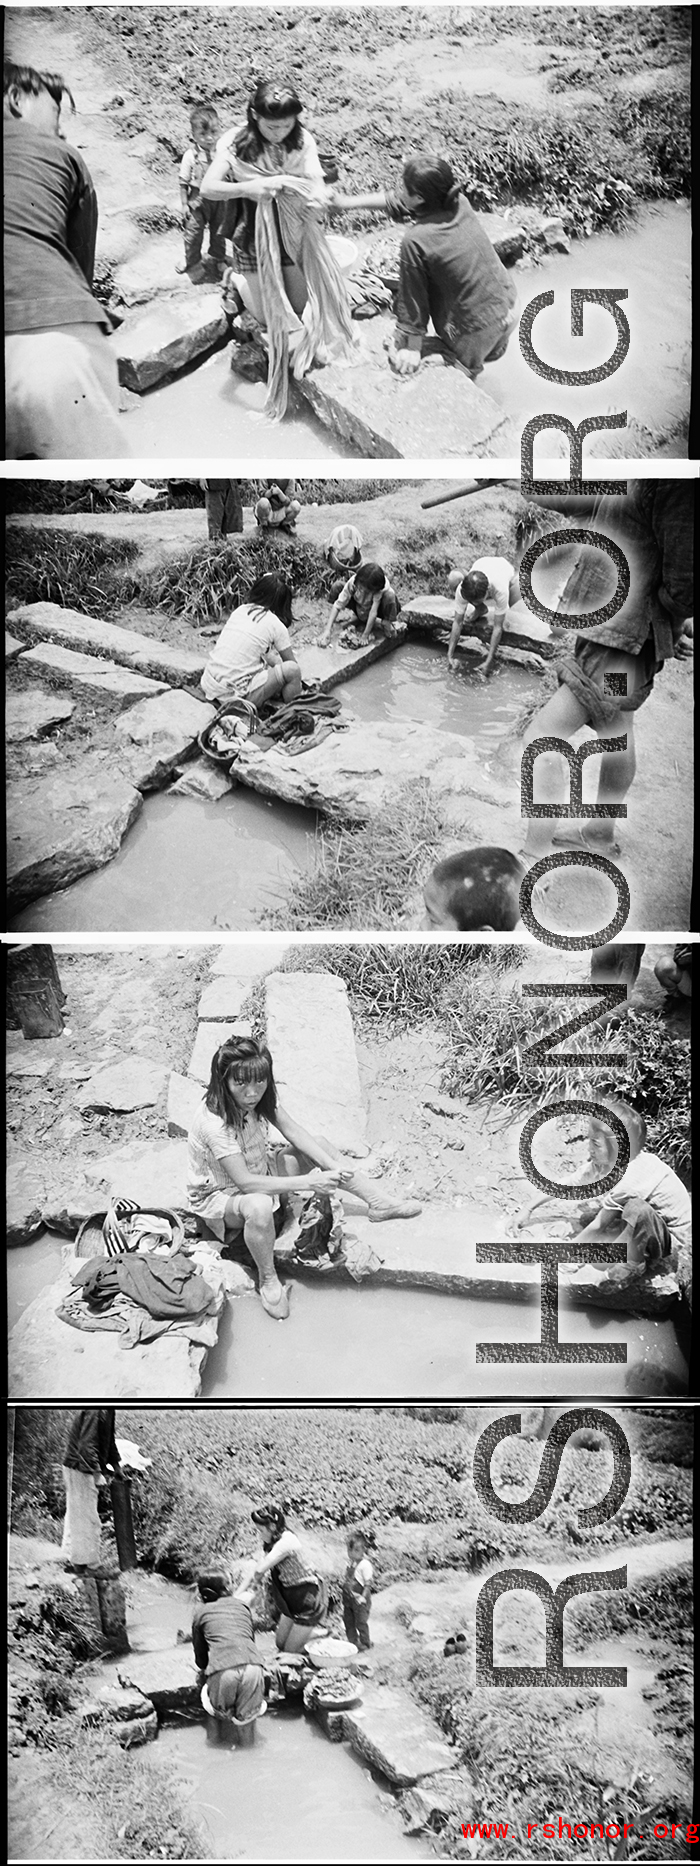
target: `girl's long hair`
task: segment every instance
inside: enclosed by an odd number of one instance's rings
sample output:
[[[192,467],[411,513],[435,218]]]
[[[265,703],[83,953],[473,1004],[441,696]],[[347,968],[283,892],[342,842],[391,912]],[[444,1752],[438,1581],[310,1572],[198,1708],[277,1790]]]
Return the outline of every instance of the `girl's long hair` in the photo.
[[[262,78],[258,82],[254,91],[248,102],[246,124],[236,140],[235,148],[237,154],[244,162],[253,163],[260,157],[266,146],[256,119],[256,114],[277,122],[291,115],[296,119],[293,128],[279,147],[289,150],[300,149],[303,144],[303,130],[299,119],[303,106],[293,86],[285,80],[272,78]]]
[[[403,168],[403,182],[409,193],[420,196],[426,211],[433,211],[455,206],[459,198],[460,189],[450,164],[442,157],[434,155],[409,158]]]
[[[206,1105],[210,1112],[217,1114],[227,1125],[241,1129],[247,1116],[237,1106],[229,1090],[227,1077],[233,1070],[235,1079],[239,1083],[265,1082],[265,1091],[255,1110],[271,1122],[275,1121],[277,1098],[271,1055],[267,1047],[250,1038],[232,1036],[223,1043],[212,1059],[210,1080],[206,1094]]]
[[[256,579],[249,593],[247,604],[269,610],[288,628],[292,628],[294,621],[292,610],[293,591],[286,579],[278,572],[273,571],[264,573]]]
[[[387,581],[385,573],[380,565],[372,561],[367,561],[362,563],[354,573],[355,586],[359,585],[372,594],[377,594],[385,588]]]

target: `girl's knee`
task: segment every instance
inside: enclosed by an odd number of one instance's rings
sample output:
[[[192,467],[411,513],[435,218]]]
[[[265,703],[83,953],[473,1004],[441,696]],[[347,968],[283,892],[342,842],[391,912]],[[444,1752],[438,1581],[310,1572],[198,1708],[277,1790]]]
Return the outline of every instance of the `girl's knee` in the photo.
[[[261,1229],[267,1229],[273,1225],[273,1206],[272,1199],[269,1195],[256,1193],[247,1195],[241,1200],[241,1207],[246,1227],[250,1224]]]

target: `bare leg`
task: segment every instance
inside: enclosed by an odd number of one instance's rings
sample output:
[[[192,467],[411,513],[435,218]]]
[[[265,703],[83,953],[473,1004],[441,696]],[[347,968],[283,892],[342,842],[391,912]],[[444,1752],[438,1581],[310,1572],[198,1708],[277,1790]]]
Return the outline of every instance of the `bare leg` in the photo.
[[[583,705],[566,685],[562,684],[557,691],[532,718],[524,734],[522,746],[527,747],[539,738],[556,737],[569,741],[588,718]],[[565,767],[560,753],[546,752],[537,756],[533,777],[533,793],[538,804],[562,802],[564,798]],[[549,818],[528,818],[523,850],[529,856],[539,856],[550,848],[552,826],[558,820]]]
[[[272,1201],[267,1194],[246,1194],[237,1201],[239,1211],[244,1220],[243,1232],[246,1245],[258,1269],[261,1291],[269,1301],[274,1303],[281,1300],[283,1292],[276,1270],[274,1260],[275,1236]],[[236,1211],[231,1212],[230,1221],[227,1207],[226,1220],[233,1226],[237,1221]]]

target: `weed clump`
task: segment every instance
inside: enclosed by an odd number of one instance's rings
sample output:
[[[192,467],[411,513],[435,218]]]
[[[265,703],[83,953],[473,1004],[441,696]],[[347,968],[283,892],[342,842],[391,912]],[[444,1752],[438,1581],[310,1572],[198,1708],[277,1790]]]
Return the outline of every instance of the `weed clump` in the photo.
[[[138,592],[138,586],[125,575],[125,569],[137,554],[137,542],[123,538],[109,539],[89,534],[77,536],[48,528],[39,530],[9,525],[6,536],[6,590],[10,605],[47,601],[102,616],[108,614],[117,603],[127,601]]]
[[[378,817],[357,828],[322,826],[317,833],[314,872],[295,881],[285,909],[269,917],[267,924],[290,931],[319,927],[392,929],[403,924],[408,896],[434,863],[445,840],[448,825],[428,783],[420,779],[404,787]]]
[[[204,544],[140,578],[139,599],[147,606],[162,608],[194,624],[222,621],[231,610],[246,600],[253,583],[265,571],[276,571],[284,575],[294,591],[312,597],[322,595],[328,583],[328,571],[321,553],[316,547],[295,537],[279,538],[262,533],[243,537],[236,543]]]

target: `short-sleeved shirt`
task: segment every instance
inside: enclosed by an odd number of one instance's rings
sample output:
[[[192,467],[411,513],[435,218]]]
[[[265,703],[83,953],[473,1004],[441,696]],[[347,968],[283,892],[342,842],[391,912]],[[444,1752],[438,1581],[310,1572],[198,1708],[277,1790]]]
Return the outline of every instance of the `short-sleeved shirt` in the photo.
[[[255,1646],[252,1617],[249,1608],[244,1602],[229,1595],[212,1602],[201,1602],[195,1609],[192,1626],[193,1645],[195,1660],[200,1670],[206,1670],[208,1677],[222,1671],[250,1664],[260,1666],[261,1658]]]
[[[634,1197],[646,1201],[665,1221],[675,1244],[681,1251],[688,1252],[691,1244],[691,1204],[689,1196],[679,1177],[658,1156],[643,1150],[629,1164],[624,1174],[612,1191],[602,1199],[603,1209],[620,1208],[628,1198]]]
[[[484,599],[487,603],[493,603],[498,614],[508,609],[510,583],[515,573],[513,565],[503,557],[484,557],[472,563],[471,570],[487,576],[489,586]],[[459,585],[455,595],[455,615],[461,619],[472,605],[461,594]]]
[[[352,609],[361,620],[366,620],[375,599],[375,593],[368,591],[364,585],[357,586],[357,576],[353,574],[346,582],[335,601],[339,607]],[[381,603],[387,599],[395,598],[395,592],[386,578],[383,589],[376,593]]]
[[[373,1576],[373,1565],[367,1557],[363,1557],[356,1565],[348,1564],[345,1577],[346,1583],[350,1588],[354,1586],[363,1590],[372,1584]]]
[[[232,1191],[232,1181],[221,1163],[228,1155],[239,1154],[249,1172],[257,1176],[268,1175],[268,1144],[269,1130],[267,1121],[253,1110],[247,1113],[240,1127],[230,1125],[209,1109],[203,1101],[194,1118],[188,1137],[188,1196],[194,1209],[213,1191]]]
[[[23,120],[7,118],[4,123],[5,333],[16,334],[76,324],[96,324],[109,331],[112,327],[106,309],[96,301],[90,288],[93,276],[98,215],[97,200],[91,177],[82,156],[58,137],[40,132]]]
[[[245,604],[238,607],[229,618],[204,669],[201,685],[210,700],[222,699],[236,689],[237,683],[245,690],[252,675],[264,667],[266,655],[272,647],[282,652],[290,646],[289,630],[272,612],[254,605]]]
[[[179,172],[179,180],[181,185],[188,188],[189,193],[198,193],[202,179],[207,172],[211,162],[211,157],[196,145],[187,149],[183,156]]]

